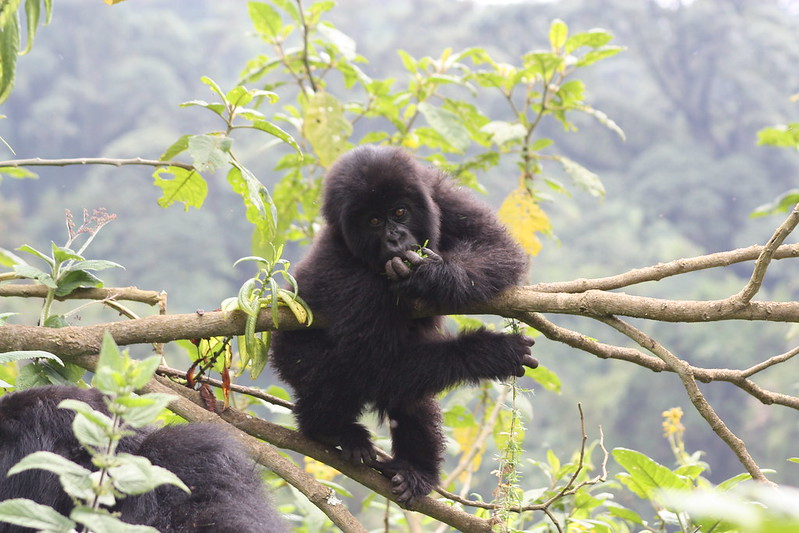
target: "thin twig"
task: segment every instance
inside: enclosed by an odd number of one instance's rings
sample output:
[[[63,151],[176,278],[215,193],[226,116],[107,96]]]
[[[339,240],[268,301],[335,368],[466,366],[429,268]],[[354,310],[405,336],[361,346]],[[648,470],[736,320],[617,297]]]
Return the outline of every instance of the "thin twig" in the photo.
[[[765,277],[767,269],[775,252],[788,236],[796,227],[799,222],[799,204],[797,204],[783,223],[777,228],[772,236],[764,247],[757,260],[752,274],[745,287],[738,294],[733,296],[731,299],[738,302],[743,305],[749,303],[759,290]]]
[[[178,167],[188,170],[195,170],[194,165],[176,161],[171,161],[151,160],[140,158],[119,159],[111,158],[90,158],[83,158],[45,159],[39,158],[0,161],[0,168],[5,167],[12,167],[10,168],[41,166],[55,166],[59,167],[77,165],[107,165],[121,167],[121,166],[136,165],[159,167],[170,166]]]

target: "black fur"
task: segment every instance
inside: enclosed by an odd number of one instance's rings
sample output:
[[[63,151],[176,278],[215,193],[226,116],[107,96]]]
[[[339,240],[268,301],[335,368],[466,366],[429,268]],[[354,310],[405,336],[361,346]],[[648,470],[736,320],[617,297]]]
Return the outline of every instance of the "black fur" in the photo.
[[[303,434],[341,448],[350,459],[375,465],[375,454],[367,429],[356,421],[365,409],[375,409],[390,420],[394,458],[377,466],[392,478],[393,490],[403,504],[430,492],[437,483],[444,446],[435,394],[460,383],[473,383],[483,379],[504,379],[524,373],[523,364],[536,364],[528,353],[533,340],[520,335],[497,333],[482,329],[452,337],[441,331],[442,317],[412,319],[414,300],[450,310],[491,298],[503,289],[517,283],[526,271],[527,259],[489,209],[437,171],[420,165],[409,154],[397,148],[362,146],[343,156],[327,173],[323,209],[327,224],[295,271],[301,295],[315,312],[329,321],[327,328],[275,332],[272,361],[282,379],[293,387],[296,397],[296,418]]]
[[[176,474],[192,491],[190,495],[174,486],[163,486],[147,494],[121,499],[114,510],[119,512],[124,522],[153,526],[163,533],[274,533],[287,531],[282,520],[267,501],[262,482],[255,467],[232,436],[217,426],[208,424],[188,424],[140,431],[120,442],[118,451],[140,455]],[[0,398],[0,501],[12,498],[28,498],[51,507],[68,516],[74,504],[61,489],[56,475],[40,470],[30,470],[7,477],[8,469],[29,453],[42,450],[54,452],[93,470],[89,456],[72,434],[73,411],[56,407],[64,399],[73,398],[87,403],[96,409],[107,412],[101,393],[93,389],[85,390],[74,387],[51,386],[10,393]],[[32,529],[0,523],[0,533],[28,532]]]

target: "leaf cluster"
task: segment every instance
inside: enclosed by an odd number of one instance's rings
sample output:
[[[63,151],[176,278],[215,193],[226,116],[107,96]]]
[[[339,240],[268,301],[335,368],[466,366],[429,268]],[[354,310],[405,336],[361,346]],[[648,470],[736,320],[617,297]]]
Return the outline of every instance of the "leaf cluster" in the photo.
[[[270,308],[274,328],[278,328],[278,306],[285,306],[291,311],[299,323],[308,326],[314,321],[312,311],[299,295],[297,282],[288,271],[290,264],[285,258],[274,261],[259,256],[250,256],[239,259],[235,264],[251,261],[259,265],[256,275],[243,283],[236,298],[229,298],[222,302],[222,310],[226,312],[237,310],[244,312],[247,316],[245,330],[238,343],[242,368],[249,368],[251,377],[255,379],[263,370],[267,362],[271,338],[271,330],[256,332],[256,325],[261,309]],[[291,291],[280,287],[278,283],[278,276],[291,286]],[[281,250],[276,250],[274,254],[278,258],[281,254]]]

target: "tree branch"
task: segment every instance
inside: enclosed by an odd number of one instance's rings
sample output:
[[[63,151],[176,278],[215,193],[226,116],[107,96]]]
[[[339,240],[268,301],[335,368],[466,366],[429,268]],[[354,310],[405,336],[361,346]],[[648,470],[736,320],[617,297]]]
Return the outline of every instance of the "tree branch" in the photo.
[[[680,378],[689,398],[697,410],[705,419],[713,430],[730,448],[753,478],[758,481],[773,485],[765,476],[747,450],[745,443],[730,430],[707,401],[698,386],[694,377],[691,366],[683,360],[677,357],[653,339],[638,329],[613,316],[602,320],[607,324],[630,338],[663,360]]]
[[[107,158],[78,158],[50,159],[35,158],[31,159],[24,159],[0,161],[0,168],[5,167],[17,168],[21,167],[44,166],[53,166],[60,167],[76,165],[109,165],[118,167],[132,165],[139,165],[156,167],[173,166],[189,170],[195,170],[193,165],[176,161],[171,161],[151,160],[140,158],[121,159]]]
[[[57,300],[62,301],[72,299],[131,301],[144,303],[153,306],[159,304],[165,296],[165,292],[142,290],[135,287],[126,287],[122,288],[79,288],[64,296],[54,296]],[[47,294],[47,287],[39,284],[6,284],[0,286],[0,297],[44,298]]]

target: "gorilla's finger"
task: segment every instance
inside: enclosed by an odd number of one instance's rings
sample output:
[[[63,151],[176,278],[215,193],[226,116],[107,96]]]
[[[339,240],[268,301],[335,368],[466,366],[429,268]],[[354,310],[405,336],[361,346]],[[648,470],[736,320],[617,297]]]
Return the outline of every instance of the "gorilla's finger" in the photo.
[[[404,263],[402,258],[394,257],[385,264],[385,271],[390,281],[397,281],[408,278],[411,272],[410,268]]]
[[[535,344],[535,340],[531,337],[524,335],[523,338],[526,344],[531,347]]]
[[[426,247],[421,248],[421,252],[425,255],[425,259],[435,262],[442,262],[443,260],[440,255]]]
[[[403,254],[405,259],[415,267],[420,265],[425,261],[419,254],[412,250],[406,250]]]
[[[539,364],[538,360],[530,355],[524,355],[522,359],[522,364],[532,369],[538,368]]]

